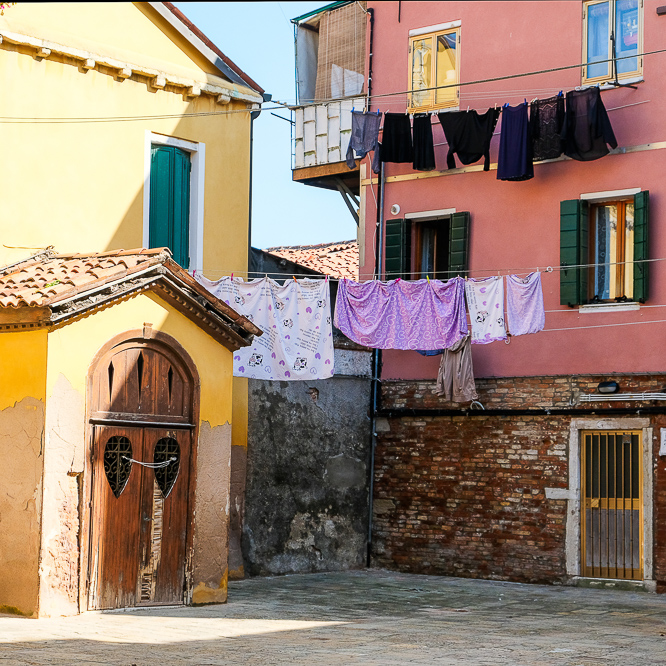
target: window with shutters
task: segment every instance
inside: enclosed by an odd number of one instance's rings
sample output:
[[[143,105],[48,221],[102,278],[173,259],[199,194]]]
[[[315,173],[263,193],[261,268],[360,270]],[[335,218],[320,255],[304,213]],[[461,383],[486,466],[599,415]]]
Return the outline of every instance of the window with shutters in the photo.
[[[573,306],[589,303],[602,303],[636,301],[643,302],[648,298],[648,192],[639,192],[635,195],[614,200],[605,199],[601,201],[575,200],[561,202],[561,303]]]
[[[415,280],[429,277],[435,279],[447,280],[458,275],[465,276],[468,268],[469,228],[470,214],[466,212],[457,212],[443,217],[426,219],[386,220],[386,246],[385,279],[389,280],[398,278]]]
[[[460,22],[456,21],[447,28],[427,33],[410,36],[409,51],[409,86],[411,91],[410,112],[438,109],[459,106],[459,89],[460,33]],[[417,30],[411,33],[420,33],[423,31]]]
[[[185,269],[189,268],[190,261],[189,250],[190,171],[191,166],[189,153],[177,147],[153,145],[151,151],[150,182],[150,192],[149,247],[167,247],[172,251],[174,260]]]
[[[643,0],[588,0],[583,3],[583,62],[587,63],[583,70],[583,83],[600,83],[637,77],[642,73],[642,58],[638,55],[642,52]]]
[[[146,130],[144,148],[143,247],[168,247],[173,254],[173,259],[184,268],[203,270],[203,229],[205,174],[205,144],[154,133]]]

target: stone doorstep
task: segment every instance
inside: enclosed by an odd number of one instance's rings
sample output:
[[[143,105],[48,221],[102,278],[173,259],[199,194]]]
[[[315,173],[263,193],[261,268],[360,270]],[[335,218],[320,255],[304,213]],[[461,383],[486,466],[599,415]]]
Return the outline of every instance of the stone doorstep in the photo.
[[[605,579],[603,578],[593,578],[577,576],[571,576],[565,584],[570,586],[593,589],[609,589],[634,592],[656,593],[656,581],[652,580]]]

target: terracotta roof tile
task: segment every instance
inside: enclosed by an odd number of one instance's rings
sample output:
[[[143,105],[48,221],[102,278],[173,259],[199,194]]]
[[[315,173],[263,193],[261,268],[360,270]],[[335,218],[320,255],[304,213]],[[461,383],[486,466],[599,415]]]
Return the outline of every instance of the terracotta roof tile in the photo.
[[[167,248],[142,249],[138,248],[133,250],[123,250],[84,254],[51,254],[37,259],[33,258],[0,270],[0,307],[45,306],[56,303],[64,297],[83,292],[105,283],[162,262],[171,255]]]
[[[359,255],[358,242],[354,240],[314,245],[292,246],[285,246],[266,248],[266,252],[327,275],[340,278],[345,277],[349,279],[358,280],[359,274]]]

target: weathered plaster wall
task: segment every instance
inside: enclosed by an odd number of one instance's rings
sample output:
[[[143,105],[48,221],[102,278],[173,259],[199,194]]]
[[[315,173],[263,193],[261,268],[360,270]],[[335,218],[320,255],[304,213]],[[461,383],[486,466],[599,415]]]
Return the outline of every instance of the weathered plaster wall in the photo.
[[[0,612],[13,612],[29,615],[36,615],[38,610],[38,573],[42,470],[42,453],[44,416],[43,401],[28,397],[23,399],[13,407],[7,407],[0,412],[0,455],[5,462],[0,468]]]
[[[77,614],[78,610],[79,576],[80,494],[85,462],[85,406],[83,393],[73,388],[70,382],[63,374],[59,374],[47,399],[44,457],[44,486],[45,500],[43,512],[42,552],[40,566],[40,617]]]
[[[3,463],[0,467],[0,611],[34,615],[38,614],[38,595],[39,537],[41,520],[45,386],[46,334],[43,330],[17,333],[0,333],[0,453]]]
[[[336,349],[336,373],[347,367],[359,376],[337,374],[331,380],[288,382],[273,382],[250,380],[250,427],[248,439],[247,482],[242,546],[246,574],[259,575],[335,570],[362,567],[366,558],[370,429],[369,408],[369,353]],[[362,354],[353,361],[349,354]]]
[[[229,494],[231,459],[231,426],[228,424],[211,427],[207,422],[203,422],[200,427],[197,466],[197,482],[195,504],[194,563],[193,561],[195,586],[193,591],[192,604],[218,603],[225,602],[227,598],[228,560],[228,532],[230,505]]]

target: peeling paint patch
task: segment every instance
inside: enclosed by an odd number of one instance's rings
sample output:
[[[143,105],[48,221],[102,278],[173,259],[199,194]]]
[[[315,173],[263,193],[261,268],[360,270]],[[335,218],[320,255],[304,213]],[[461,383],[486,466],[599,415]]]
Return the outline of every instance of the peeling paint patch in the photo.
[[[192,604],[196,606],[201,605],[226,603],[228,594],[228,573],[226,569],[217,587],[213,587],[203,582],[199,582],[195,587],[193,591]]]
[[[77,614],[78,610],[79,572],[80,509],[79,502],[85,455],[85,413],[84,398],[63,374],[59,374],[47,399],[45,425],[44,474],[44,507],[42,521],[42,536],[40,570],[41,576],[39,610],[40,617]]]

